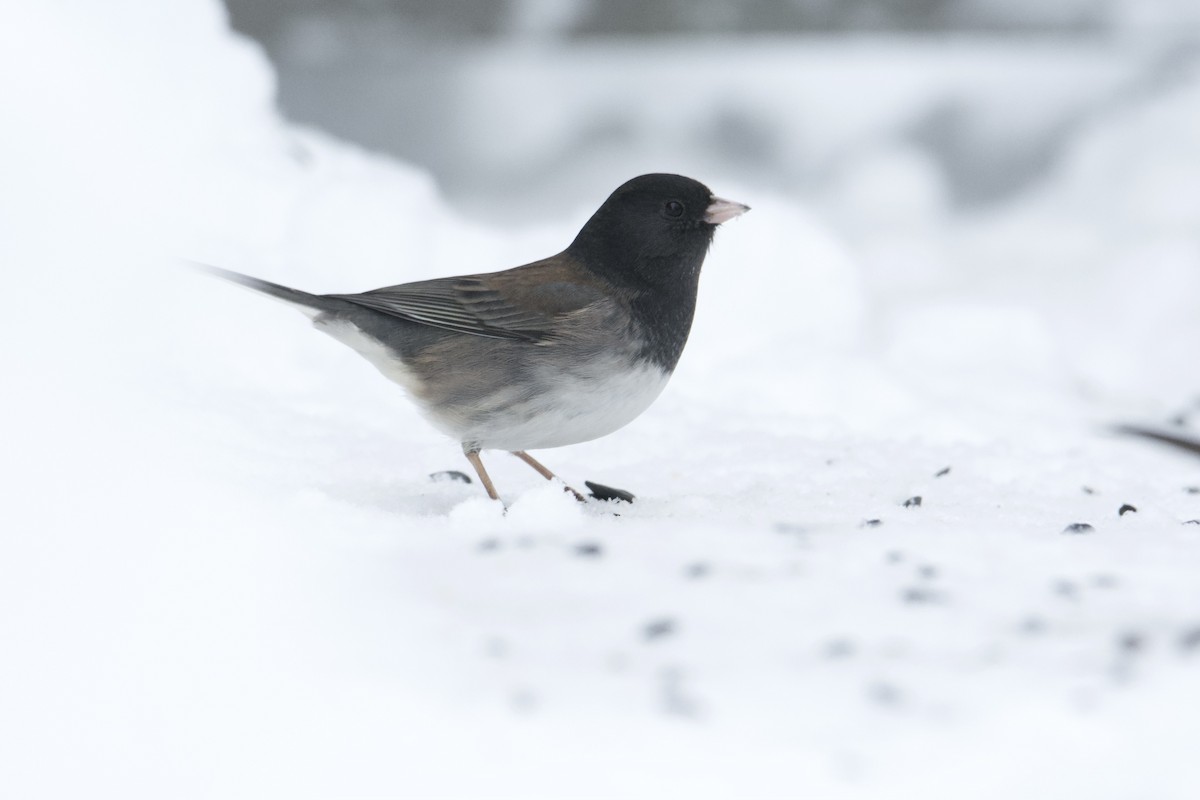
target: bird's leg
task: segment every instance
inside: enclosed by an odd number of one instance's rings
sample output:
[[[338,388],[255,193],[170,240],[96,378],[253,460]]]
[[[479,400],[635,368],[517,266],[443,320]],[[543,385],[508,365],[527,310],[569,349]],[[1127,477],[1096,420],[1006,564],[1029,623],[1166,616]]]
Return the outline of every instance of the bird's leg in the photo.
[[[534,469],[540,474],[548,480],[556,479],[556,475],[526,452],[522,451],[511,451],[513,455],[518,457]]]
[[[474,468],[484,487],[489,497],[494,500],[500,499],[490,477],[485,469],[479,454],[478,450],[465,452],[466,457]]]
[[[510,451],[516,456],[526,463],[548,480],[553,480],[558,477],[547,468],[527,453],[523,451]],[[563,482],[566,491],[570,492],[579,502],[586,502],[586,498],[572,487]]]

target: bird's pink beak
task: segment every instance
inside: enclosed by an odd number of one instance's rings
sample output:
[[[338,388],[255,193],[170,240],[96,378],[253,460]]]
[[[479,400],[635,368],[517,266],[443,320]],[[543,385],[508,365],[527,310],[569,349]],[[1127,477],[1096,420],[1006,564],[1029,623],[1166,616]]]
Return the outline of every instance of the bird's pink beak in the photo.
[[[703,220],[709,224],[718,225],[741,215],[750,210],[749,206],[736,202],[720,198],[714,197],[706,209]]]

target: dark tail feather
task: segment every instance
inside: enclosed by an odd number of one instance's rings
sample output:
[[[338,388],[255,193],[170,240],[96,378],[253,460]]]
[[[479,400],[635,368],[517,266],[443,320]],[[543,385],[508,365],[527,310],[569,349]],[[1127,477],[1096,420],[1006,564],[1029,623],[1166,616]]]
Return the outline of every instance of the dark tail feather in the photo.
[[[346,301],[320,295],[316,295],[218,267],[198,262],[188,262],[195,268],[201,271],[295,305],[318,311],[335,311],[344,310],[351,305]]]
[[[1200,441],[1188,438],[1137,426],[1127,425],[1115,427],[1115,432],[1122,434],[1137,436],[1173,446],[1192,453],[1200,455]]]

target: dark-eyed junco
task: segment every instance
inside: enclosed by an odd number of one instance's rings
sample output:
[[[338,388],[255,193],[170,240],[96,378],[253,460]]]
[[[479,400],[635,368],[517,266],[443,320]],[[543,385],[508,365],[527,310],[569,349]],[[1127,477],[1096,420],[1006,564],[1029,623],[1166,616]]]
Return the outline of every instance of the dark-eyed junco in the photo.
[[[1186,436],[1136,425],[1119,425],[1114,428],[1115,433],[1136,436],[1155,441],[1195,454],[1200,455],[1200,439],[1190,438]]]
[[[504,271],[414,282],[355,294],[314,295],[219,268],[205,267],[211,273],[290,303],[309,316],[315,327],[356,350],[389,378],[405,388],[435,427],[457,439],[492,499],[500,499],[478,455],[483,449],[509,450],[548,479],[556,477],[525,451],[585,442],[616,431],[640,415],[661,392],[680,358],[692,323],[701,267],[717,225],[747,212],[748,206],[715,197],[702,183],[679,175],[653,174],[633,178],[612,193],[563,252],[546,259]]]

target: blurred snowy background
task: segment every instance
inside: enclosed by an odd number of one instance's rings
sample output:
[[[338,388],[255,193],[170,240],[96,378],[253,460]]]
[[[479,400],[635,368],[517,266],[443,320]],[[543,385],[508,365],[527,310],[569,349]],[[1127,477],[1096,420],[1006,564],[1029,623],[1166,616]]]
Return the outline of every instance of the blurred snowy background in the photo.
[[[280,74],[279,102],[289,117],[426,167],[452,199],[487,217],[523,215],[570,199],[581,181],[667,160],[706,168],[712,180],[732,178],[793,193],[829,192],[855,187],[871,159],[885,158],[913,180],[922,179],[921,197],[973,208],[1004,200],[1040,182],[1081,131],[1133,100],[1168,90],[1195,60],[1200,8],[1193,0],[1061,0],[1055,3],[984,0],[820,0],[640,3],[587,0],[519,0],[487,4],[425,0],[303,0],[282,5],[268,0],[230,0],[233,26],[262,42]]]
[[[523,0],[500,3],[211,0],[50,1],[5,7],[0,33],[0,257],[10,302],[3,319],[0,467],[0,795],[16,797],[760,797],[1181,798],[1200,797],[1200,516],[1200,459],[1109,434],[1117,420],[1156,424],[1195,437],[1200,411],[1200,6],[1192,0],[885,0],[655,3]],[[342,291],[523,263],[559,250],[613,187],[649,170],[687,173],[754,211],[720,231],[705,269],[696,327],[672,386],[645,416],[608,439],[538,455],[572,482],[593,479],[635,491],[634,506],[583,508],[502,454],[488,462],[512,508],[506,517],[476,487],[428,479],[462,460],[371,367],[284,308],[185,271],[178,259],[193,257],[314,290]]]

